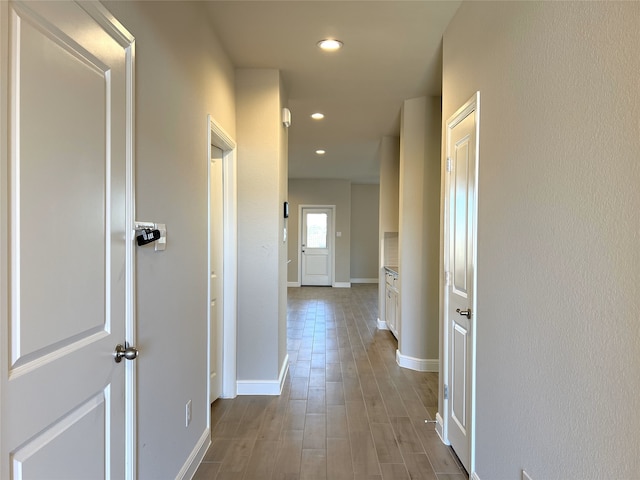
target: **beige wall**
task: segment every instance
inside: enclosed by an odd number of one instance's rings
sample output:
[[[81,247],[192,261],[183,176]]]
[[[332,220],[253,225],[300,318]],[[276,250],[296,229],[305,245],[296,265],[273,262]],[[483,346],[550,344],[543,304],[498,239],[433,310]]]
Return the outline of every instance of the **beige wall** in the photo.
[[[386,136],[381,139],[379,151],[380,165],[380,216],[379,221],[381,234],[384,232],[398,232],[399,196],[399,166],[400,150],[399,137]]]
[[[350,275],[352,279],[365,279],[378,281],[378,257],[379,235],[379,184],[352,184],[351,189],[351,270]]]
[[[278,164],[279,175],[278,198],[279,196],[278,212],[277,216],[281,238],[279,245],[278,274],[279,296],[278,329],[279,333],[278,354],[278,364],[282,366],[287,358],[287,287],[288,233],[286,241],[284,239],[284,231],[288,226],[288,219],[284,219],[284,202],[288,201],[288,128],[282,128],[279,130],[280,152],[280,156]],[[280,80],[280,111],[279,120],[281,120],[281,113],[283,108],[287,106],[288,102],[288,95],[281,77]]]
[[[286,335],[283,342],[283,333],[286,328],[286,280],[284,275],[286,266],[286,245],[283,235],[285,222],[282,211],[287,189],[286,131],[281,122],[281,110],[285,100],[279,71],[272,69],[238,69],[236,73],[237,111],[238,173],[238,357],[237,369],[238,380],[258,383],[278,380],[286,350]]]
[[[174,478],[183,466],[207,427],[207,291],[207,114],[211,114],[231,136],[235,136],[234,71],[206,20],[206,14],[201,3],[146,2],[106,2],[106,6],[136,38],[135,111],[136,219],[166,223],[168,236],[167,250],[158,254],[152,249],[138,249],[136,268],[137,346],[141,353],[137,361],[137,429],[139,478]],[[185,403],[192,399],[192,421],[188,429],[184,427]]]
[[[350,238],[351,212],[351,182],[347,180],[313,180],[289,179],[289,200],[290,216],[288,220],[288,234],[289,242],[288,257],[291,261],[288,268],[288,282],[299,282],[299,270],[298,261],[300,225],[299,226],[298,205],[336,205],[336,216],[335,220],[336,232],[341,232],[342,236],[335,238],[335,275],[334,282],[346,283],[350,281],[350,250],[351,242]]]
[[[478,205],[477,402],[477,473],[480,479],[520,479],[520,468],[525,468],[533,479],[637,478],[640,467],[640,323],[640,258],[638,221],[640,173],[640,90],[639,86],[640,4],[635,2],[464,2],[444,36],[443,119],[447,119],[479,89],[481,95]]]
[[[424,368],[430,370],[438,370],[439,322],[439,269],[439,231],[441,110],[439,97],[423,97],[404,101],[401,118],[399,193],[399,233],[400,307],[401,325],[399,335],[399,351],[401,355],[427,361]]]

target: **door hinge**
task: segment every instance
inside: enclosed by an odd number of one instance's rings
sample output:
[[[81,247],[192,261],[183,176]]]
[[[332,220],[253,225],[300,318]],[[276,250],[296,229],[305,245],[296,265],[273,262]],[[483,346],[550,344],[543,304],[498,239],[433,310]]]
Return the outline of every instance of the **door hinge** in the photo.
[[[452,161],[451,157],[447,157],[446,162],[446,170],[449,174],[452,170]]]
[[[444,384],[444,400],[448,400],[449,396],[449,392],[448,385],[446,384]]]

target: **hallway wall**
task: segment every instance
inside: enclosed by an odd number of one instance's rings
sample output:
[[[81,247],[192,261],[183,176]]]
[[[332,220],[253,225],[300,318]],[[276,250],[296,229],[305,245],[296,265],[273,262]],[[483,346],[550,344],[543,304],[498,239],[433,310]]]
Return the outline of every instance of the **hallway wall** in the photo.
[[[439,226],[440,173],[441,97],[421,97],[406,100],[402,106],[401,121],[399,175],[398,256],[400,273],[399,278],[400,327],[398,349],[400,365],[428,371],[439,371],[439,307],[438,297],[439,287]]]
[[[287,196],[287,131],[281,121],[281,112],[286,100],[279,71],[275,69],[237,69],[236,73],[238,168],[238,394],[265,394],[279,392],[279,375],[286,372],[284,362],[286,354],[286,260],[287,244],[283,236],[285,221],[281,208]]]
[[[367,280],[367,283],[378,280],[379,218],[379,184],[351,184],[351,243],[350,252],[351,256],[350,271],[351,280]]]
[[[235,113],[234,70],[207,21],[203,4],[196,2],[105,2],[106,6],[136,38],[135,79],[135,132],[136,220],[167,223],[167,251],[157,252],[152,248],[137,248],[137,346],[141,354],[137,361],[137,417],[139,478],[175,478],[208,429],[207,364],[207,188],[207,114],[211,114],[230,136],[235,137]],[[185,429],[185,404],[192,399],[192,422]]]
[[[640,375],[640,258],[638,221],[640,172],[640,91],[639,86],[640,4],[633,2],[464,2],[444,35],[443,102],[444,122],[479,89],[480,93],[477,346],[477,474],[480,479],[520,480],[523,467],[533,479],[637,478],[640,467]]]

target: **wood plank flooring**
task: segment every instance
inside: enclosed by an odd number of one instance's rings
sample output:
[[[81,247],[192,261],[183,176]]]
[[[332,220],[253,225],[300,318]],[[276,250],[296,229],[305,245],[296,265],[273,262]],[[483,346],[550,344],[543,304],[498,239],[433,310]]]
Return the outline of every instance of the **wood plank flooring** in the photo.
[[[425,419],[434,419],[437,408],[438,375],[434,373],[421,373],[398,367],[395,361],[396,339],[387,331],[377,330],[377,285],[353,285],[351,289],[312,287],[290,288],[288,292],[288,347],[290,370],[281,396],[240,396],[233,400],[219,399],[212,406],[212,444],[194,478],[198,480],[449,480],[466,480],[468,476],[450,448],[441,443],[432,424],[424,424]]]

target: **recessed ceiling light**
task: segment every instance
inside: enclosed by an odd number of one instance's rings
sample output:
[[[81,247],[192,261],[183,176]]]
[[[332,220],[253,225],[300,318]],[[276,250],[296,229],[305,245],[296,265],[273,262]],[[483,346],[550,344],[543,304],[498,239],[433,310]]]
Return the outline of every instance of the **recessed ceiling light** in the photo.
[[[324,118],[324,114],[317,112],[315,114],[314,112],[311,116],[312,119],[319,120]]]
[[[320,41],[317,44],[320,49],[327,51],[336,51],[342,48],[344,43],[340,41],[335,39],[325,39]]]
[[[325,150],[319,149],[314,152],[318,155],[323,155],[327,152]]]

